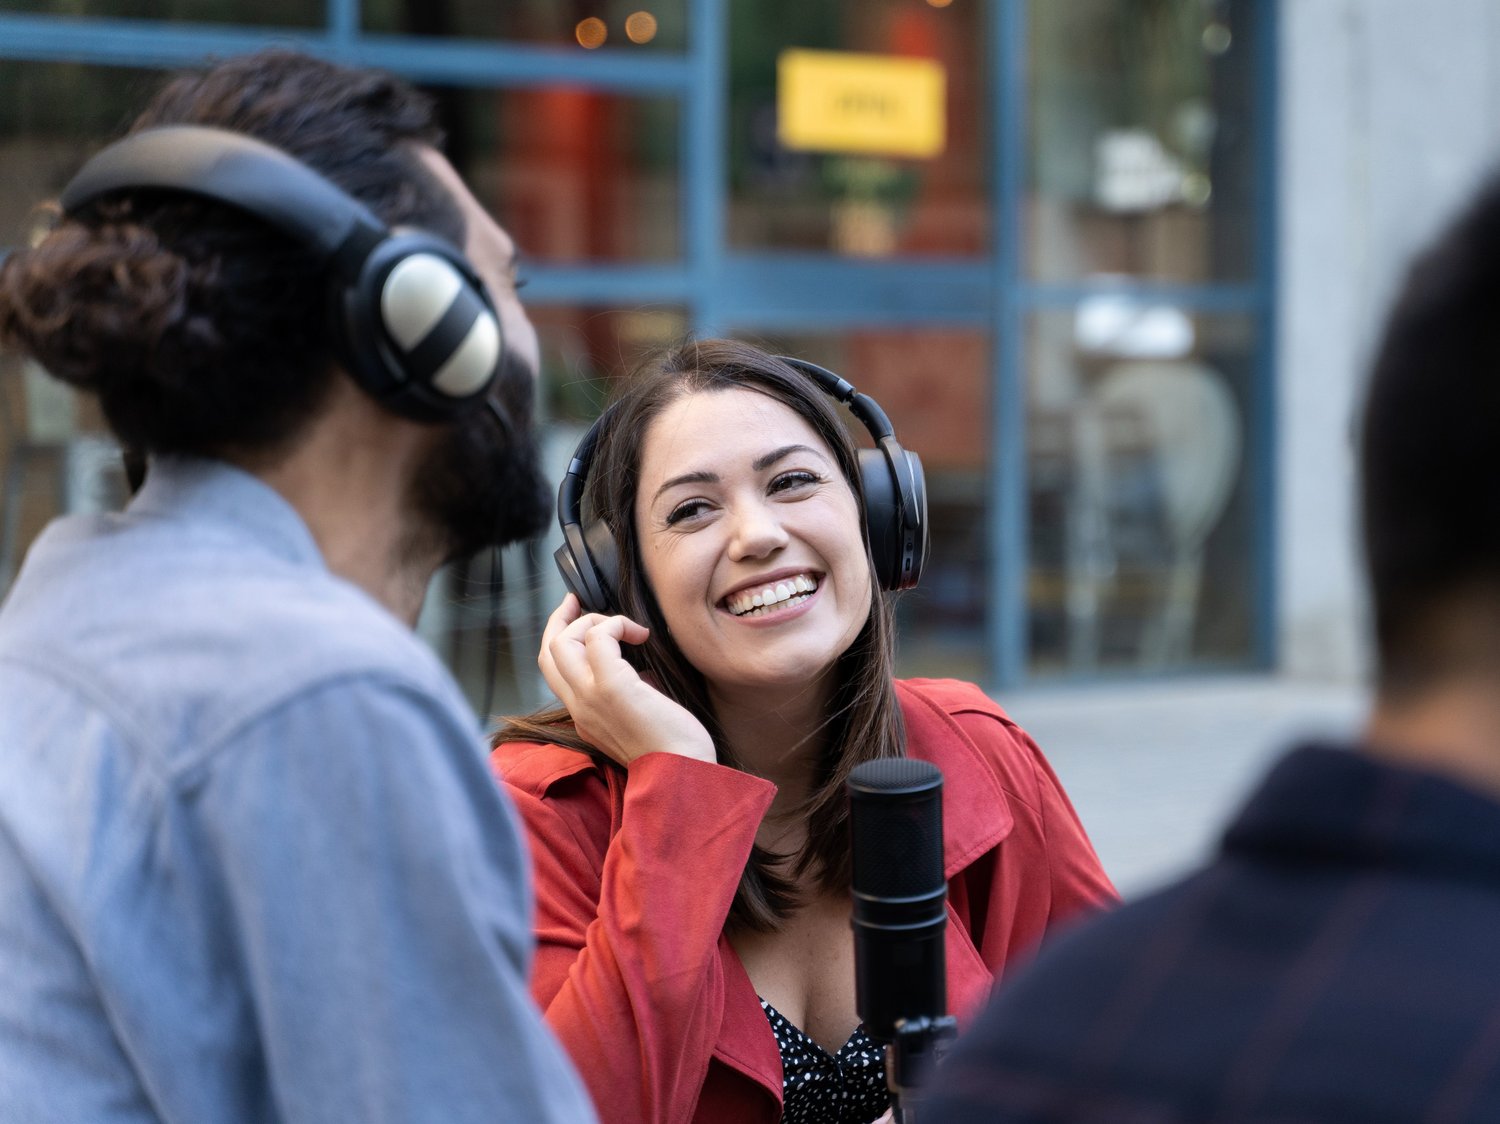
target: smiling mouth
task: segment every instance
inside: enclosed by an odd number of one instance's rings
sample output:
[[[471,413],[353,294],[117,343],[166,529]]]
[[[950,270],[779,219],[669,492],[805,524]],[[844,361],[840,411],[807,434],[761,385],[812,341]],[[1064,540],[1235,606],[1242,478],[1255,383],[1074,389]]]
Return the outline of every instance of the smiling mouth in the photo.
[[[818,590],[818,580],[813,574],[807,572],[757,589],[746,590],[725,599],[724,608],[736,617],[743,618],[762,616],[773,611],[791,606],[806,600]]]

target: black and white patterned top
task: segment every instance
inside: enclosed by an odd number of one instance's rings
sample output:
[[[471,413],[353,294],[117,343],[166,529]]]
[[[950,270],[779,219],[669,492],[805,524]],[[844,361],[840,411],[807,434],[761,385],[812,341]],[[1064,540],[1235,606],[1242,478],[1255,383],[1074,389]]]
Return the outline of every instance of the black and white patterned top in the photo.
[[[890,1105],[890,1093],[886,1083],[883,1049],[859,1025],[836,1055],[832,1055],[763,999],[759,1000],[779,1046],[783,1067],[783,1124],[867,1124],[880,1116]]]

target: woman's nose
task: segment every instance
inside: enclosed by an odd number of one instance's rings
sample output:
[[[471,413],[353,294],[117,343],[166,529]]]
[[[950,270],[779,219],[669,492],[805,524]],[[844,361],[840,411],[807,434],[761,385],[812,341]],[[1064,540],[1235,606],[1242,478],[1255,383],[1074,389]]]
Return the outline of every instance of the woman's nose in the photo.
[[[731,556],[736,559],[765,557],[784,547],[788,541],[787,533],[775,510],[767,504],[754,503],[735,507],[733,516],[734,524],[730,544]]]

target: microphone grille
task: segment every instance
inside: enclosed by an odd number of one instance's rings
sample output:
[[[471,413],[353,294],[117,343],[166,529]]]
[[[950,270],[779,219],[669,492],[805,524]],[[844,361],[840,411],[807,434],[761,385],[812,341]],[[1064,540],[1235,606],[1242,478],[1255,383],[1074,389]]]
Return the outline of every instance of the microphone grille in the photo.
[[[862,764],[851,771],[849,779],[851,842],[853,850],[853,890],[859,894],[885,899],[940,894],[944,886],[941,812],[942,772],[929,762],[907,759],[882,759]]]
[[[893,794],[919,792],[942,783],[942,773],[937,767],[926,761],[908,758],[886,758],[863,763],[852,770],[849,779],[850,790],[875,794]]]

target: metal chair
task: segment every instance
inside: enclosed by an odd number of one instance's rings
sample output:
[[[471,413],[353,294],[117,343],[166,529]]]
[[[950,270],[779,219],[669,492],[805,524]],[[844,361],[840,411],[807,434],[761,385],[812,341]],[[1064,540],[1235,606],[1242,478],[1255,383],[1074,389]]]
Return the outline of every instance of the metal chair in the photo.
[[[1076,664],[1098,664],[1099,625],[1105,588],[1119,577],[1121,490],[1141,486],[1141,477],[1117,472],[1121,452],[1137,454],[1146,468],[1159,555],[1153,561],[1159,572],[1152,611],[1142,632],[1138,656],[1141,666],[1157,668],[1185,663],[1190,657],[1201,589],[1204,545],[1226,508],[1241,464],[1240,415],[1225,379],[1219,372],[1199,362],[1142,360],[1119,363],[1106,371],[1078,409],[1073,436],[1076,506],[1071,514],[1069,580],[1070,660]]]

